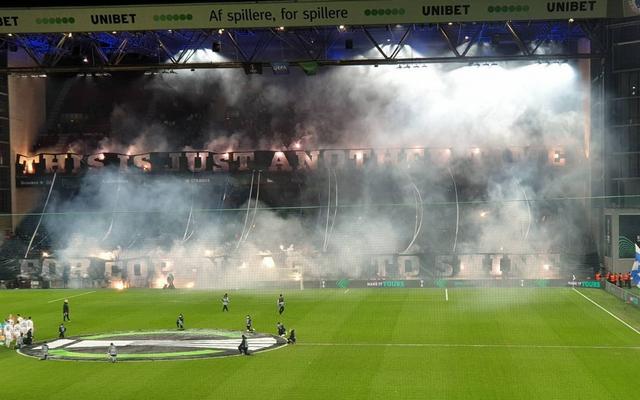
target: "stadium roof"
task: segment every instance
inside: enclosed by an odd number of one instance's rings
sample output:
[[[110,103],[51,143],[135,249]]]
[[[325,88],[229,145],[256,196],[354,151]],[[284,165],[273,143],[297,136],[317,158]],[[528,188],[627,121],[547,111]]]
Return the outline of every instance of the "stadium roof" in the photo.
[[[554,8],[537,1],[524,2],[520,5],[497,7],[490,0],[477,0],[471,5],[462,5],[457,9],[447,9],[438,2],[427,0],[419,3],[407,0],[391,1],[340,1],[330,3],[336,13],[327,9],[324,1],[286,2],[191,2],[183,4],[162,5],[163,1],[148,2],[158,6],[139,6],[130,1],[128,5],[100,8],[74,6],[75,0],[54,2],[71,8],[3,9],[4,17],[17,23],[0,25],[0,45],[11,51],[24,50],[33,61],[34,67],[9,67],[0,70],[6,73],[49,73],[56,72],[105,73],[123,70],[143,71],[188,68],[243,68],[258,71],[275,64],[300,65],[311,70],[323,65],[400,64],[447,62],[483,63],[504,60],[528,60],[549,61],[600,57],[604,52],[602,34],[605,18],[611,14],[610,2],[599,0],[585,2],[584,10],[567,11],[560,2]],[[103,0],[102,4],[110,6],[123,1]],[[28,6],[28,2],[2,3],[6,8],[11,4]],[[580,39],[587,39],[591,46],[585,46]],[[294,16],[285,18],[285,8]]]

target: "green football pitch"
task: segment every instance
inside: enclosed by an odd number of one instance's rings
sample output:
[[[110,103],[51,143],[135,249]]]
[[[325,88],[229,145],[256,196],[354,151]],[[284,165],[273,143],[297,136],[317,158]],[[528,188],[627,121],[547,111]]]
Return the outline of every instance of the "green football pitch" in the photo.
[[[286,291],[287,309],[281,317],[276,310],[277,292],[255,291],[231,291],[230,313],[221,313],[221,292],[141,290],[114,291],[106,290],[20,290],[0,292],[0,311],[4,316],[17,313],[34,318],[37,341],[54,339],[61,319],[62,299],[68,298],[72,309],[67,336],[138,330],[173,329],[178,312],[185,315],[187,329],[208,328],[243,330],[245,314],[252,314],[256,330],[273,334],[278,320],[298,333],[298,343],[248,357],[239,356],[191,360],[124,362],[39,361],[2,347],[0,354],[2,385],[0,398],[41,399],[465,399],[628,399],[636,397],[640,378],[640,309],[627,305],[602,290],[577,290],[565,288],[464,289],[449,289],[447,301],[444,289],[371,289]]]

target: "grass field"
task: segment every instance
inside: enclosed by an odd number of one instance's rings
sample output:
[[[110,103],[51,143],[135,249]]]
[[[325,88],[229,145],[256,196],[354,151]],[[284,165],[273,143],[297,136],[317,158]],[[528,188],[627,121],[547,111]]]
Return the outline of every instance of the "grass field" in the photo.
[[[280,319],[298,333],[299,344],[247,357],[232,357],[200,360],[104,363],[100,362],[38,361],[2,347],[0,354],[2,383],[1,398],[40,399],[279,399],[628,399],[636,397],[640,373],[640,334],[630,327],[640,330],[640,310],[626,305],[602,290],[576,290],[565,288],[523,289],[464,289],[449,289],[446,302],[444,289],[407,289],[317,290],[285,292],[288,307],[281,319],[276,312],[277,292],[231,292],[231,313],[221,313],[220,292],[140,290],[116,291],[29,290],[0,292],[0,312],[4,315],[19,313],[34,317],[38,341],[57,337],[63,298],[70,298],[71,312],[68,335],[135,330],[172,329],[178,312],[185,315],[187,328],[207,328],[244,329],[244,315],[251,313],[256,330],[275,334],[275,323]],[[582,293],[630,325],[625,325],[583,297]]]

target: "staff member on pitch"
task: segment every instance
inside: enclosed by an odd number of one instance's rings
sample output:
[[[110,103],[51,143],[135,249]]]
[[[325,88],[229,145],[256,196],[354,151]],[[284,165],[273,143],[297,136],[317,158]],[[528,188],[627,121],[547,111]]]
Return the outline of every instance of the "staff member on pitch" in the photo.
[[[286,336],[286,329],[284,325],[279,322],[278,321],[276,326],[277,328],[277,332],[279,336],[284,337]]]
[[[225,293],[222,299],[223,308],[222,309],[223,312],[226,311],[228,312],[229,310],[228,306],[230,301],[227,293]]]
[[[65,299],[63,305],[63,322],[68,321],[70,321],[70,312],[68,299]]]
[[[180,313],[178,317],[176,323],[176,327],[177,325],[178,330],[184,330],[184,317],[182,313]]]
[[[248,345],[246,336],[243,334],[242,336],[242,340],[238,348],[239,352],[242,354],[246,355],[250,355],[248,351]]]
[[[288,344],[296,344],[297,339],[296,336],[295,329],[291,329],[289,336],[289,337],[287,340]]]
[[[49,347],[46,341],[45,341],[41,347],[41,360],[47,360],[49,357]]]
[[[247,315],[246,318],[246,328],[247,332],[254,332],[255,330],[253,327],[252,323],[252,319],[250,315]]]
[[[108,354],[112,363],[115,363],[117,358],[117,349],[114,343],[110,343],[110,346],[108,350]]]
[[[58,331],[59,329],[59,338],[63,338],[65,337],[65,333],[67,329],[62,322],[59,326]]]
[[[280,294],[277,303],[280,315],[284,312],[285,306],[285,302],[284,298],[282,294]]]

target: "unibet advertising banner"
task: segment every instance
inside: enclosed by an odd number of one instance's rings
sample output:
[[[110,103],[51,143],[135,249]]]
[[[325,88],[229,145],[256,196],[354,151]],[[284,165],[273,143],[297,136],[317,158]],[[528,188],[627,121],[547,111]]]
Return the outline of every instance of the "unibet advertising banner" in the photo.
[[[238,3],[138,6],[52,8],[0,9],[0,33],[74,32],[185,29],[253,28],[358,25],[372,25],[477,21],[530,20],[547,20],[577,18],[583,19],[607,17],[607,0],[581,0],[561,1],[515,0],[388,0],[384,1],[338,1],[251,3]],[[631,1],[634,7],[638,2]]]

